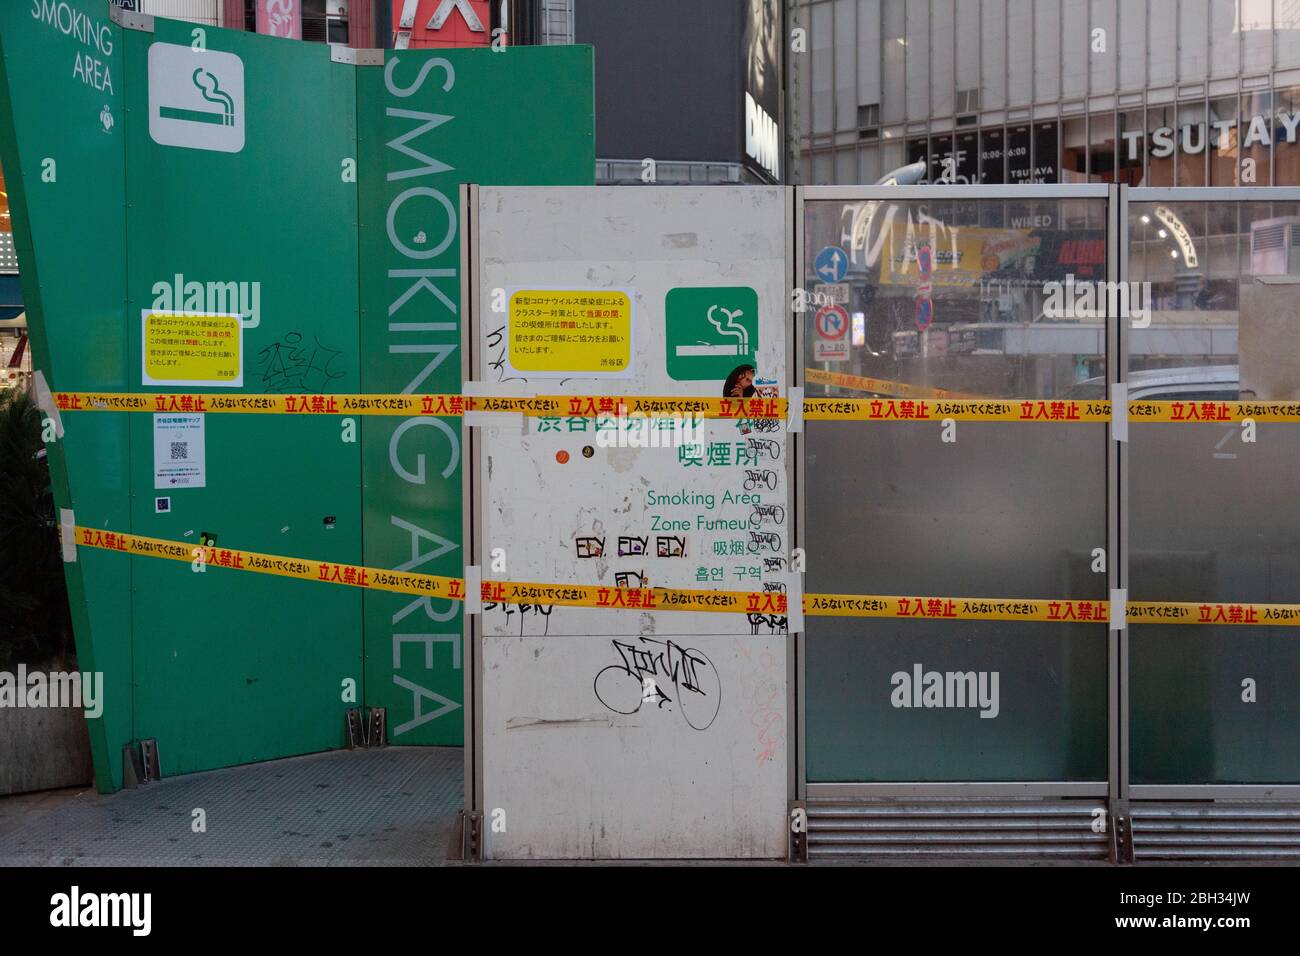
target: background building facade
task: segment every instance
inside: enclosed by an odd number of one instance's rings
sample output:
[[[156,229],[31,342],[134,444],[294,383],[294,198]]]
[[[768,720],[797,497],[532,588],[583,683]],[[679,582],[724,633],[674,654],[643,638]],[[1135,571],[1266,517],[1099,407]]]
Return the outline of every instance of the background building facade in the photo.
[[[957,183],[1112,182],[1157,186],[1300,185],[1300,2],[1291,0],[793,0],[790,25],[807,30],[807,54],[790,56],[791,109],[799,159],[792,173],[806,183],[870,183],[905,163],[928,160],[928,181]]]
[[[785,181],[783,136],[783,8],[781,0],[663,0],[654,4],[606,0],[511,0],[506,19],[511,44],[589,44],[595,48],[597,184],[771,184]]]

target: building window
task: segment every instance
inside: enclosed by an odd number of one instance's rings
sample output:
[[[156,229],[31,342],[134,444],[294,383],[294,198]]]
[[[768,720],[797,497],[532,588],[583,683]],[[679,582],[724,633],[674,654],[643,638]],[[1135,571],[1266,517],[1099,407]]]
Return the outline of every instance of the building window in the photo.
[[[1003,184],[1005,180],[1005,165],[1004,133],[1001,128],[981,131],[979,182],[983,184]]]
[[[956,176],[955,181],[960,184],[974,184],[979,182],[979,149],[978,134],[974,131],[955,135],[955,166]]]
[[[1300,86],[1276,91],[1276,117],[1274,127],[1274,167],[1273,182],[1278,185],[1300,185]]]
[[[1062,183],[1079,183],[1087,181],[1088,135],[1088,120],[1082,117],[1065,120],[1062,124],[1062,142],[1061,146],[1062,166],[1060,179]]]
[[[930,182],[928,161],[929,155],[927,140],[923,138],[908,141],[906,147],[906,166],[919,162],[927,163],[926,172],[918,182],[925,183]]]
[[[1237,126],[1238,108],[1237,96],[1209,101],[1207,124],[1210,136],[1209,148],[1209,184],[1215,186],[1229,186],[1237,184],[1240,155],[1239,131]]]
[[[955,160],[953,154],[953,139],[950,133],[931,137],[930,148],[930,182],[952,183],[956,175]]]
[[[1242,169],[1239,177],[1241,185],[1271,185],[1271,129],[1273,96],[1270,91],[1242,94],[1238,126],[1241,145]]]
[[[1144,165],[1146,153],[1146,127],[1142,109],[1118,113],[1119,130],[1118,151],[1116,162],[1116,182],[1137,186],[1144,184]]]
[[[1116,181],[1117,158],[1116,119],[1114,113],[1107,112],[1089,115],[1089,169],[1088,180],[1092,182],[1112,183]]]
[[[1177,178],[1179,186],[1206,186],[1205,164],[1208,141],[1208,128],[1205,120],[1206,116],[1204,103],[1181,104],[1176,111],[1176,147],[1178,155]]]
[[[859,140],[874,140],[879,138],[880,108],[878,104],[859,105],[857,119],[859,130]]]
[[[1027,124],[1008,128],[1006,152],[1007,158],[1007,183],[1016,185],[1030,182],[1032,178],[1031,151],[1031,130]]]
[[[1059,127],[1056,121],[1036,124],[1034,136],[1033,174],[1029,182],[1040,183],[1055,183],[1059,181],[1059,161],[1058,157]]]
[[[1174,107],[1150,108],[1147,113],[1148,164],[1148,173],[1147,184],[1153,186],[1175,186],[1176,127]]]

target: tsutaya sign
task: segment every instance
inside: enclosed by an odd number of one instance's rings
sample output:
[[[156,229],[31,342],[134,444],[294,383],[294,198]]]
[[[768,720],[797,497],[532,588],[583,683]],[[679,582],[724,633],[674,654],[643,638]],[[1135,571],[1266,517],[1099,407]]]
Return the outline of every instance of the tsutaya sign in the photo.
[[[1273,135],[1269,115],[1254,115],[1244,123],[1246,129],[1243,137],[1240,131],[1241,122],[1236,119],[1217,120],[1208,124],[1204,123],[1187,124],[1175,129],[1169,126],[1159,127],[1150,133],[1150,155],[1155,158],[1163,158],[1171,155],[1177,146],[1184,153],[1195,155],[1205,151],[1207,144],[1225,153],[1237,147],[1246,148],[1269,142]],[[1290,113],[1278,110],[1275,117],[1288,143],[1296,143],[1300,112]],[[1140,145],[1148,135],[1140,130],[1120,133],[1126,143],[1128,160],[1137,161],[1140,157]],[[1208,134],[1208,129],[1213,129],[1213,134]]]

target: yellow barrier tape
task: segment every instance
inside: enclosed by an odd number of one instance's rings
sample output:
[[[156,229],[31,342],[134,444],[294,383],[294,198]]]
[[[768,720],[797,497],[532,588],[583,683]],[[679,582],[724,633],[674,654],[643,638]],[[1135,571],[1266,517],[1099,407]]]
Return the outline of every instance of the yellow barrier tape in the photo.
[[[191,563],[201,560],[204,567],[242,571],[432,597],[464,598],[464,579],[380,569],[180,542],[77,526],[75,532],[77,545]]]
[[[324,415],[462,416],[466,411],[511,412],[537,417],[598,417],[603,415],[690,416],[718,419],[784,419],[788,410],[787,398],[753,398],[749,399],[657,396],[545,396],[502,398],[449,395],[252,395],[80,393],[55,393],[56,406],[63,411],[167,412],[195,413],[208,412]],[[1108,420],[1110,404],[1106,401],[950,399],[841,399],[813,398],[804,400],[804,417],[813,420],[923,420],[1091,422]]]
[[[225,395],[205,393],[117,393],[57,392],[53,396],[59,411],[222,413],[313,415],[370,415],[458,417],[469,411],[520,413],[534,417],[598,417],[603,415],[692,416],[715,419],[784,419],[788,412],[787,398],[727,398],[667,396],[593,396],[470,397],[456,394],[284,395]],[[947,398],[920,398],[806,398],[803,403],[804,419],[834,421],[942,420],[948,417],[958,421],[1109,422],[1111,403],[1106,400]],[[1129,401],[1129,419],[1136,423],[1231,423],[1250,419],[1257,422],[1300,422],[1300,402]]]
[[[1109,618],[1109,603],[1103,600],[1091,601],[1055,601],[1031,599],[992,599],[916,596],[884,596],[829,594],[805,594],[805,615],[861,617],[1017,621],[1070,622],[1107,622]]]
[[[816,398],[804,400],[804,419],[809,420],[850,420],[865,421],[910,420],[939,421],[949,418],[963,421],[1104,422],[1110,419],[1110,403],[1106,401],[1041,400],[1023,401],[980,399],[940,399],[936,400],[886,399],[835,399]]]
[[[537,417],[594,417],[602,415],[643,415],[650,417],[697,415],[708,418],[738,419],[785,418],[789,402],[778,398],[755,398],[749,399],[666,396],[570,396],[493,397],[446,394],[292,395],[225,395],[206,393],[171,393],[161,394],[60,392],[53,395],[59,411],[225,413],[328,415],[368,414],[373,415],[458,417],[469,411],[520,413]]]
[[[819,384],[901,398],[980,398],[980,396],[945,389],[911,385],[906,383],[842,373],[835,373],[813,368],[804,368],[805,384]]]
[[[459,417],[466,411],[520,412],[541,416],[558,415],[562,409],[561,400],[538,397],[472,397],[455,394],[422,394],[315,395],[176,393],[165,394],[60,392],[53,396],[59,411],[153,412],[217,412],[255,414],[347,415],[352,414],[411,416],[425,415]]]
[[[615,415],[676,416],[697,415],[707,418],[736,419],[783,418],[787,416],[788,400],[783,398],[736,398],[677,396],[566,395],[562,396],[544,396],[543,400],[560,405],[560,411],[551,414],[572,417],[593,417],[608,414]]]
[[[1177,624],[1287,625],[1300,625],[1300,604],[1155,602],[1128,602],[1126,620],[1131,623]]]
[[[1300,422],[1300,402],[1214,401],[1199,402],[1189,401],[1132,401],[1128,404],[1130,421],[1135,423],[1148,422],[1166,423],[1203,422],[1238,422],[1249,419],[1259,422]]]
[[[74,528],[78,546],[191,563],[201,560],[204,566],[424,596],[464,600],[464,579],[281,556],[159,539],[80,526]],[[1102,623],[1109,621],[1109,602],[1102,600],[985,599],[956,597],[813,594],[803,595],[804,613],[809,616]],[[484,603],[531,604],[620,609],[787,615],[787,595],[773,592],[709,591],[662,588],[632,589],[591,585],[535,583],[487,580],[481,583],[481,598]],[[1300,605],[1173,602],[1129,602],[1126,619],[1131,623],[1266,625],[1300,625]]]

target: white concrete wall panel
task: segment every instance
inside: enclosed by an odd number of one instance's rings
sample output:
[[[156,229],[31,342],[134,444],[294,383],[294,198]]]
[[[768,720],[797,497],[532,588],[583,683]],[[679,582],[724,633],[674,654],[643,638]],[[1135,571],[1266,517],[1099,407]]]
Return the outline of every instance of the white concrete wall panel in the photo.
[[[777,858],[785,855],[788,775],[786,637],[783,621],[754,623],[745,615],[553,607],[548,614],[498,607],[485,609],[482,621],[484,856],[497,859],[580,858]],[[493,289],[628,290],[634,301],[634,376],[626,379],[568,378],[501,383],[529,394],[721,395],[721,381],[676,381],[669,376],[665,304],[669,289],[684,287],[749,287],[758,295],[758,384],[786,396],[788,308],[785,199],[780,189],[756,187],[649,187],[483,188],[480,193],[480,357],[476,377],[492,384],[507,376],[497,367],[507,316],[490,311]],[[696,530],[699,519],[748,522],[753,503],[722,503],[726,493],[744,494],[745,469],[717,462],[685,467],[676,448],[601,448],[591,431],[543,430],[535,420],[523,436],[517,424],[483,428],[479,480],[483,555],[505,547],[506,571],[494,574],[484,561],[484,579],[614,585],[619,572],[637,572],[653,586],[759,591],[762,583],[733,577],[734,567],[764,563],[749,556],[717,556],[711,542],[750,535]],[[758,470],[773,473],[760,501],[780,506],[779,549],[766,555],[789,557],[786,432],[743,432],[737,422],[707,422],[700,444],[772,443]],[[687,521],[684,558],[657,557],[655,521]],[[652,504],[649,495],[713,495],[714,506]],[[619,557],[619,537],[648,537],[647,555]],[[578,558],[577,541],[586,536],[604,540],[602,558]],[[725,583],[699,583],[697,567],[726,565]],[[668,699],[643,701],[643,678],[649,673]],[[491,827],[496,809],[505,810],[504,833]],[[637,656],[651,671],[629,670],[625,661]]]

